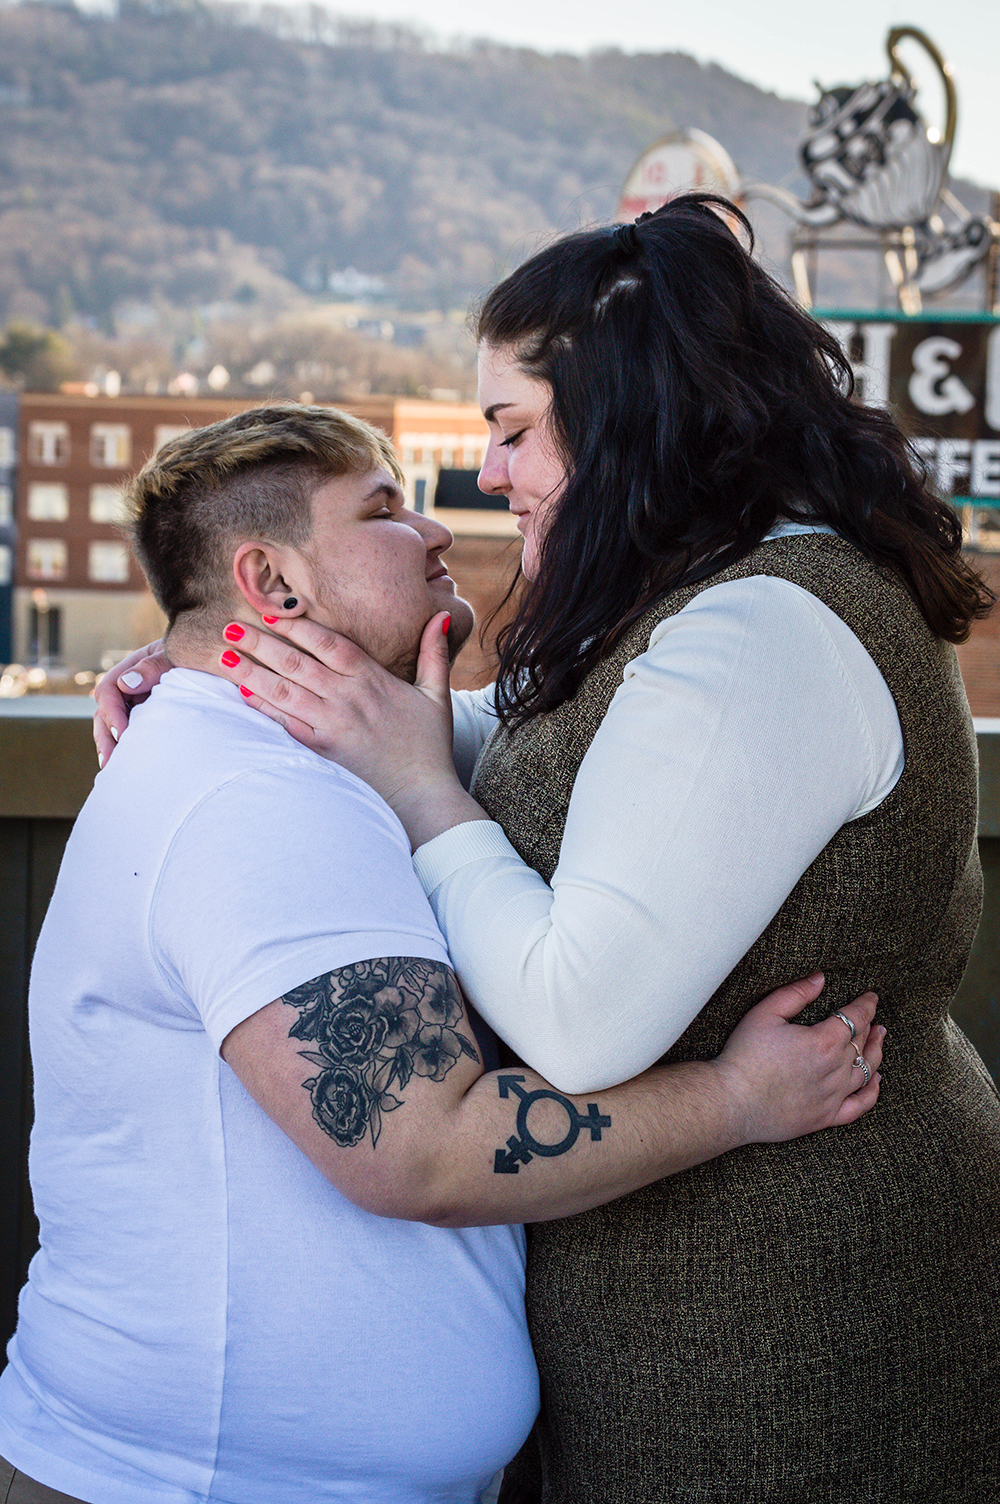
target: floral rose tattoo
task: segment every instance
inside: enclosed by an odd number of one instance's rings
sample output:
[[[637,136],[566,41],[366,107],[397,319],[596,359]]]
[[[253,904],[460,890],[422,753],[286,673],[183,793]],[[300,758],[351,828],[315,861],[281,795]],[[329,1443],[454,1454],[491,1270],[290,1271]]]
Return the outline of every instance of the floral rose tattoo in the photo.
[[[286,993],[280,1000],[300,1013],[288,1035],[314,1046],[298,1053],[320,1069],[302,1084],[311,1094],[313,1116],[320,1128],[342,1147],[352,1147],[370,1134],[373,1147],[378,1142],[383,1114],[403,1105],[395,1092],[404,1090],[414,1074],[440,1082],[463,1053],[477,1062],[480,1057],[471,1041],[456,1028],[463,1018],[463,1002],[452,971],[439,963],[419,958],[389,958],[361,962],[318,977]]]

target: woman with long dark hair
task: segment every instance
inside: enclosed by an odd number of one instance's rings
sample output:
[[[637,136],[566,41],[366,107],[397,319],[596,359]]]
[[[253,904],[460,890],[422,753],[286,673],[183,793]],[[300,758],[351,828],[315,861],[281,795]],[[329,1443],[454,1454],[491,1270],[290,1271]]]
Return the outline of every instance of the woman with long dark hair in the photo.
[[[384,675],[352,645],[299,620],[272,629],[315,656],[282,681],[285,644],[262,635],[232,675],[295,734],[369,780],[398,811],[469,998],[512,1048],[565,1091],[603,1087],[654,1062],[712,1055],[753,999],[782,980],[822,967],[828,981],[818,1015],[872,986],[889,1033],[890,1062],[879,1107],[850,1130],[741,1151],[579,1217],[532,1228],[527,1302],[545,1403],[534,1437],[508,1472],[505,1498],[570,1504],[713,1500],[768,1504],[927,1500],[980,1504],[995,1492],[1000,1428],[1000,1105],[983,1065],[947,1014],[979,921],[975,742],[953,650],[991,598],[962,558],[956,515],[928,492],[892,419],[851,401],[851,372],[837,344],[758,267],[729,225],[750,229],[732,205],[693,194],[629,226],[573,234],[534,256],[489,294],[478,317],[482,399],[491,441],[479,484],[507,497],[524,538],[524,596],[501,638],[499,681],[489,692],[456,696],[453,763],[441,619],[429,623],[413,687]]]

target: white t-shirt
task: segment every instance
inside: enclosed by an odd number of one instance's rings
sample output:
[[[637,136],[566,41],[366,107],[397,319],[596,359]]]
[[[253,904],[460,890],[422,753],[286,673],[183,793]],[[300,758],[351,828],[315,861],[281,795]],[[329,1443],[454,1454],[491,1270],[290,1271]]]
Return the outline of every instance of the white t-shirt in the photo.
[[[521,860],[497,823],[462,823],[419,848],[413,860],[443,930],[467,997],[522,1058],[562,1090],[585,1093],[626,1080],[654,1063],[673,1044],[766,927],[799,878],[841,826],[877,806],[893,788],[903,769],[903,738],[892,696],[870,656],[844,622],[810,593],[783,579],[760,576],[710,587],[653,631],[648,650],[631,662],[578,772],[551,887]],[[496,725],[490,690],[455,696],[456,766],[467,782],[479,750]],[[775,533],[816,531],[790,523]]]
[[[521,1444],[537,1409],[537,1380],[523,1313],[523,1232],[514,1227],[447,1230],[375,1217],[346,1202],[252,1100],[217,1051],[233,1026],[303,981],[359,960],[404,954],[448,961],[444,944],[411,868],[408,844],[394,815],[363,782],[295,744],[278,726],[245,707],[235,687],[211,675],[176,669],[137,712],[73,829],[33,966],[30,1002],[36,1105],[30,1172],[42,1230],[0,1387],[0,1455],[48,1486],[96,1504],[191,1504],[212,1499],[237,1504],[415,1504],[419,1501],[472,1501]]]

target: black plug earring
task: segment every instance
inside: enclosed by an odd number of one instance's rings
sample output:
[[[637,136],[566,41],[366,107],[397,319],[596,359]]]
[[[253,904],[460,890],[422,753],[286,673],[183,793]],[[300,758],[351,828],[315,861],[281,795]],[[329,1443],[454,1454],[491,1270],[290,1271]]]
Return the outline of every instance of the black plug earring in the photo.
[[[283,609],[290,611],[295,609],[298,604],[297,598],[293,596],[289,596],[283,603]]]

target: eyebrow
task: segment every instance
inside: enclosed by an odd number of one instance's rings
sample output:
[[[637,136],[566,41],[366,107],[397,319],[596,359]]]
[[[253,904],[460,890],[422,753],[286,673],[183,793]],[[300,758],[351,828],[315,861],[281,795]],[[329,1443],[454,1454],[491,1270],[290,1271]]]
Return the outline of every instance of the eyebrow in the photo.
[[[394,483],[388,482],[379,482],[363,499],[366,503],[381,495],[391,499],[403,498],[403,493],[400,487]]]
[[[497,413],[516,406],[518,404],[511,402],[498,402],[491,405],[484,410],[484,419],[488,422],[493,421]]]

